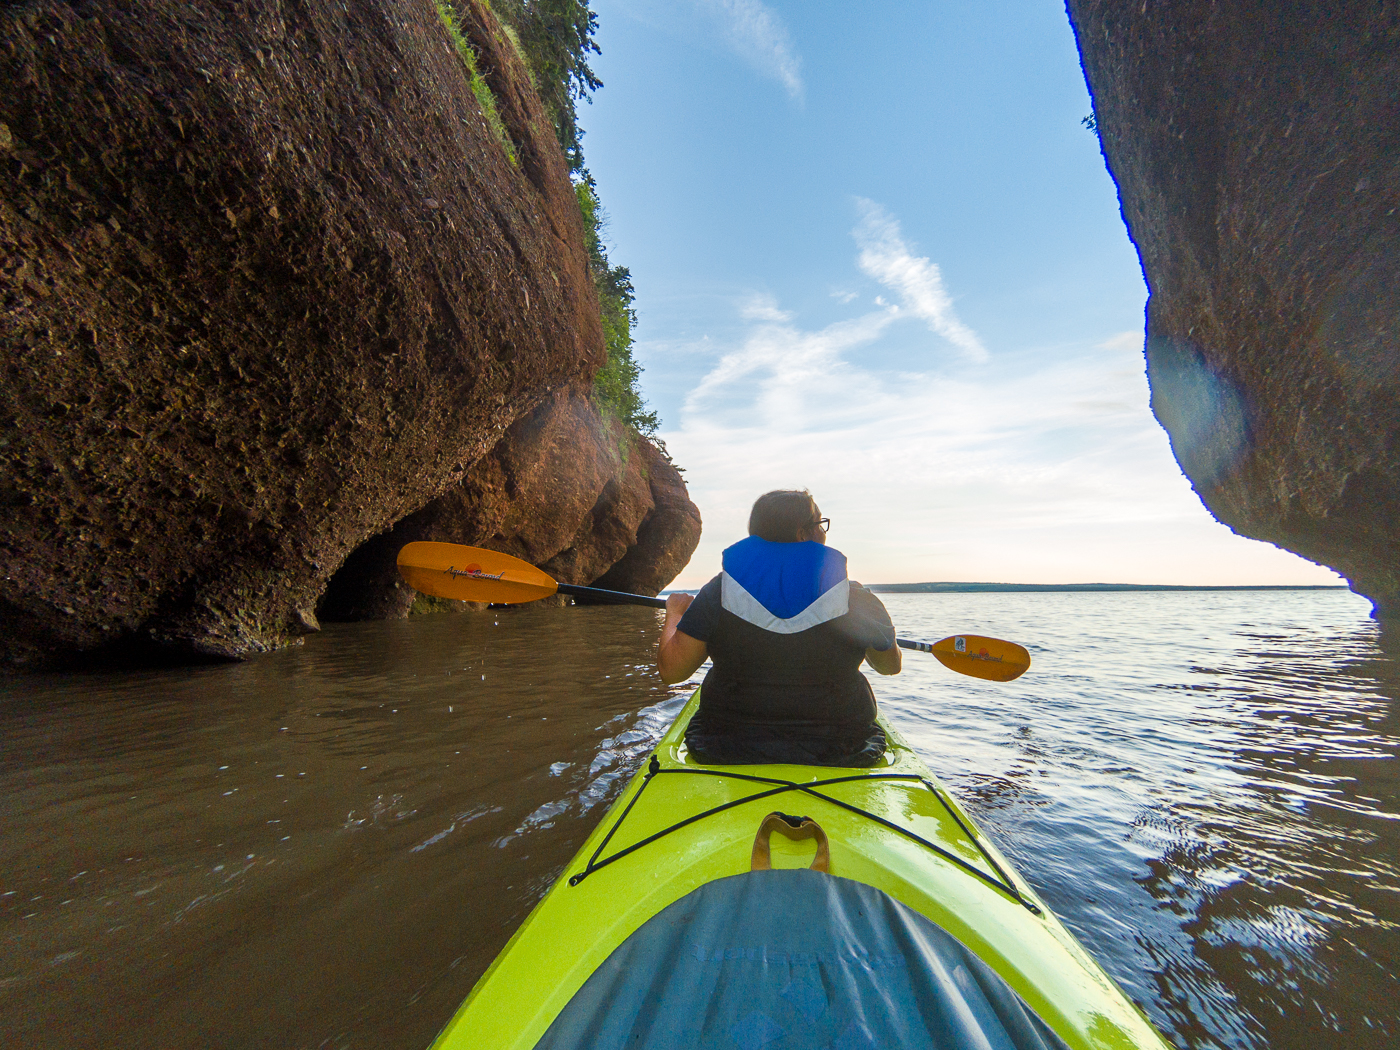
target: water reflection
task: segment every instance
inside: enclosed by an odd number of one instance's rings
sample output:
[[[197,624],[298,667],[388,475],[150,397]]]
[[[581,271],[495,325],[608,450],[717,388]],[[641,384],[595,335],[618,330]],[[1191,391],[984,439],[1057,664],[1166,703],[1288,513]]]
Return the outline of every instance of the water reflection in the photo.
[[[666,690],[649,669],[658,620],[649,609],[536,607],[331,628],[302,648],[237,665],[10,680],[0,685],[0,928],[0,1025],[14,1045],[424,1047],[577,847],[679,708],[685,689]],[[901,633],[931,639],[970,629],[1026,642],[1036,659],[1032,673],[1007,685],[966,679],[910,655],[904,675],[874,683],[887,713],[1085,944],[1181,1047],[1394,1046],[1400,1009],[1394,973],[1400,949],[1399,677],[1359,599],[1344,593],[1247,594],[887,596]]]
[[[683,700],[648,673],[656,615],[643,609],[529,609],[336,627],[297,650],[237,665],[112,675],[17,680],[6,684],[0,781],[5,831],[0,846],[5,937],[0,1010],[14,1044],[424,1046],[560,869]]]
[[[1393,970],[1400,947],[1400,864],[1400,780],[1397,775],[1393,668],[1356,651],[1356,637],[1339,636],[1318,649],[1344,654],[1328,675],[1319,673],[1317,655],[1275,650],[1259,652],[1237,676],[1243,687],[1234,716],[1243,729],[1232,767],[1241,781],[1232,797],[1183,799],[1174,807],[1179,829],[1141,882],[1152,895],[1184,913],[1181,929],[1191,940],[1192,965],[1174,959],[1160,993],[1179,1030],[1197,1045],[1219,1045],[1221,1032],[1248,1034],[1250,1043],[1280,1048],[1331,1045],[1390,1047],[1400,1038],[1400,997]],[[1203,1002],[1200,989],[1221,987],[1217,1003]]]
[[[1077,607],[1071,596],[1038,609],[970,605],[900,609],[905,620],[963,624],[989,613],[1041,639],[1035,669],[1040,677],[993,697],[950,681],[922,683],[896,704],[926,751],[1057,911],[1180,1046],[1291,1047],[1394,1046],[1400,1013],[1394,970],[1400,913],[1397,675],[1360,603],[1348,594],[1224,595],[1142,603],[1104,599]],[[939,746],[952,733],[960,747]]]

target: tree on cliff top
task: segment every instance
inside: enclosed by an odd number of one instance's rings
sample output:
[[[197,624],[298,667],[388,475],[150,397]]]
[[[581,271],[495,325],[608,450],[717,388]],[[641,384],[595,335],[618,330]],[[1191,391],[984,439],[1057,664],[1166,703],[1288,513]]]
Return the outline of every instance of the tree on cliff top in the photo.
[[[514,29],[521,49],[530,68],[537,92],[555,124],[556,136],[573,173],[583,172],[584,164],[580,140],[583,134],[577,126],[576,105],[603,85],[588,65],[589,53],[601,53],[593,38],[597,30],[597,17],[585,0],[496,0],[493,10]]]
[[[655,411],[649,411],[637,385],[641,370],[633,355],[631,329],[636,320],[633,287],[628,267],[610,265],[601,236],[605,220],[592,175],[585,170],[575,187],[584,221],[590,269],[599,298],[608,362],[594,378],[594,397],[599,406],[653,441],[661,420]]]
[[[495,0],[492,8],[513,33],[539,95],[554,122],[557,139],[575,178],[575,188],[584,224],[590,271],[598,294],[607,351],[607,362],[594,378],[593,398],[599,408],[659,444],[654,436],[660,424],[657,412],[648,410],[638,385],[641,370],[632,353],[632,328],[636,321],[635,294],[628,267],[611,265],[600,235],[605,220],[594,179],[585,167],[575,105],[603,85],[587,64],[590,53],[601,53],[593,38],[598,19],[585,0]]]

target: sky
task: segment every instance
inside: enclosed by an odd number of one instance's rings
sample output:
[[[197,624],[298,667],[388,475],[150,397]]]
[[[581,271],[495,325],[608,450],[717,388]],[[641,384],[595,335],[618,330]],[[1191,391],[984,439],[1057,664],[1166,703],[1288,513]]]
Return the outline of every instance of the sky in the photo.
[[[1065,11],[1055,0],[887,0],[869,4],[816,0],[595,0],[602,53],[591,64],[605,85],[580,111],[584,150],[608,217],[604,236],[612,261],[630,267],[637,293],[636,355],[643,368],[642,387],[705,522],[701,545],[673,587],[697,587],[717,572],[722,548],[744,537],[752,500],[772,488],[808,488],[832,522],[829,542],[847,555],[852,578],[868,583],[933,581],[1320,584],[1340,582],[1334,573],[1272,546],[1236,536],[1206,511],[1172,457],[1166,434],[1150,413],[1142,347],[1146,286],[1095,137],[1080,121],[1092,110]]]

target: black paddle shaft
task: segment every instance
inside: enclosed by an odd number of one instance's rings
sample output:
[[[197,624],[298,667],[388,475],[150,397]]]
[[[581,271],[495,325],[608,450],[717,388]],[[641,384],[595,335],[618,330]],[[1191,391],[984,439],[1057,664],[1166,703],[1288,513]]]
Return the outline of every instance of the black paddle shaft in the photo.
[[[665,598],[647,596],[578,585],[558,584],[557,592],[602,603],[639,605],[656,608],[665,608],[666,602]]]

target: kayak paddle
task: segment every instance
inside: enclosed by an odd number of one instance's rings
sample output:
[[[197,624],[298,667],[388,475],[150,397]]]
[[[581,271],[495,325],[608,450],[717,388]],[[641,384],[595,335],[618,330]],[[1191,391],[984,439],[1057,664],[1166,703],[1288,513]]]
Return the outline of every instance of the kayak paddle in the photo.
[[[984,636],[960,635],[945,638],[932,644],[900,638],[896,642],[901,648],[930,653],[946,667],[961,674],[993,681],[1011,681],[1023,674],[1030,666],[1030,655],[1024,647],[1016,643]]]
[[[464,601],[510,604],[528,603],[558,593],[602,602],[664,608],[667,602],[663,598],[561,583],[527,562],[501,552],[445,542],[417,541],[402,547],[396,562],[405,581],[417,591],[435,597]],[[1030,655],[1024,647],[1012,642],[977,635],[959,635],[928,643],[898,638],[900,648],[930,653],[946,667],[961,674],[993,681],[1012,681],[1030,667]]]
[[[559,593],[619,604],[635,604],[664,609],[665,599],[583,586],[562,584],[529,563],[509,555],[491,550],[444,542],[418,541],[402,547],[397,559],[398,569],[408,584],[416,590],[435,597],[466,601],[511,604],[527,603]]]

